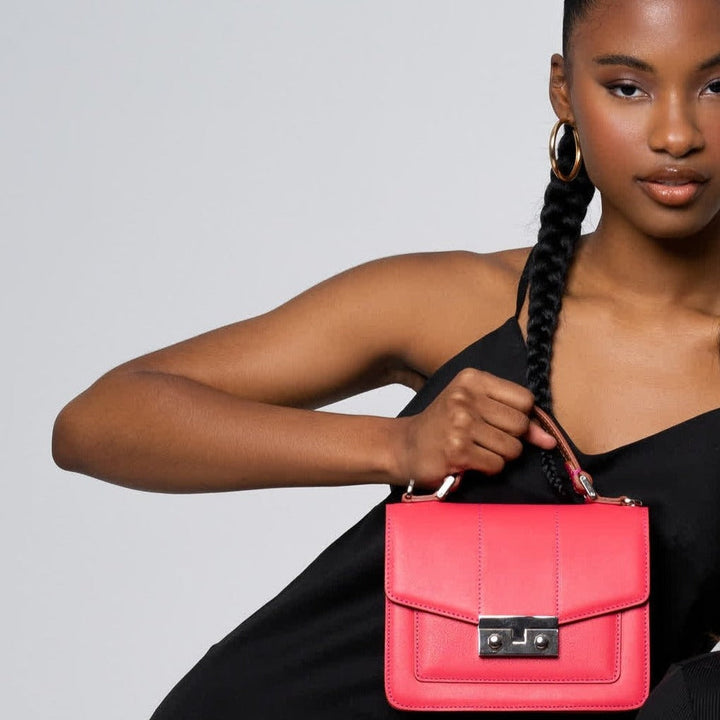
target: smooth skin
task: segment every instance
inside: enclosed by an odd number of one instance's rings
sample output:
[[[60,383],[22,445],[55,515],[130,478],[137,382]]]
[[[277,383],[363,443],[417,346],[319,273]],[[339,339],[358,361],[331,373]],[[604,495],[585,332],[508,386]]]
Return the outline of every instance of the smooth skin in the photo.
[[[110,371],[63,409],[55,423],[52,454],[59,466],[133,488],[166,492],[198,492],[281,486],[374,483],[405,484],[412,476],[421,487],[435,488],[443,476],[470,468],[493,475],[523,451],[523,441],[550,449],[555,441],[528,418],[534,400],[527,388],[478,370],[463,370],[425,411],[413,417],[396,419],[334,414],[311,409],[358,392],[396,382],[418,389],[448,358],[504,322],[513,312],[517,283],[529,248],[480,255],[465,252],[409,255],[376,261],[338,275],[265,315],[221,328],[131,361]],[[556,115],[577,125],[588,172],[602,194],[603,212],[597,231],[583,238],[570,275],[555,344],[551,382],[556,416],[581,450],[594,454],[638,440],[720,405],[720,62],[698,70],[720,52],[720,0],[603,0],[577,26],[568,58],[552,56],[550,94]],[[645,195],[637,179],[666,166],[694,167],[708,177],[701,194],[686,206],[669,208]],[[599,63],[596,58],[621,55],[642,62]],[[519,320],[526,327],[526,306]]]

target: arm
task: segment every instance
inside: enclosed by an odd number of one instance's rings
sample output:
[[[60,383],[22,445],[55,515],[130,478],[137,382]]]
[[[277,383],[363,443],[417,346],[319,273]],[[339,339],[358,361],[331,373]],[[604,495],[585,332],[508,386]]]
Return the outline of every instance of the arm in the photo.
[[[160,371],[128,370],[110,372],[63,410],[56,421],[53,439],[53,455],[61,467],[130,487],[161,492],[202,492],[280,486],[392,482],[394,477],[387,418],[338,415],[284,407],[239,398],[186,377]]]
[[[445,327],[447,314],[437,310],[447,293],[437,281],[439,257],[407,256],[370,263],[328,280],[268,314],[221,328],[125,363],[105,375],[63,409],[55,423],[52,454],[61,467],[134,488],[167,492],[221,491],[275,486],[405,482],[413,471],[408,453],[417,454],[425,428],[410,420],[320,413],[308,409],[352,394],[399,380],[417,388],[428,370],[421,347],[434,345],[431,337]],[[423,333],[418,331],[417,314],[423,310]],[[521,430],[517,416],[512,427]]]

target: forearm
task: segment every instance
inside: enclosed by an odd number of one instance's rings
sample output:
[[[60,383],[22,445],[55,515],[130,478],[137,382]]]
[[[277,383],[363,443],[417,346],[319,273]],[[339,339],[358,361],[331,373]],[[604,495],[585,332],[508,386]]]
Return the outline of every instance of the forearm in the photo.
[[[380,483],[402,483],[397,467],[397,419],[336,414],[276,406],[244,400],[186,378],[161,373],[133,371],[109,374],[73,401],[58,415],[53,434],[53,457],[61,467],[129,487],[158,492],[210,492],[267,487]]]

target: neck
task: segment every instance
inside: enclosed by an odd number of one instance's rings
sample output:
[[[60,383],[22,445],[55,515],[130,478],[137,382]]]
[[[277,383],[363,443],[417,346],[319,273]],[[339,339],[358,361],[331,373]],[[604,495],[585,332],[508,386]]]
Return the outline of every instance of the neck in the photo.
[[[578,258],[582,290],[601,292],[609,297],[638,306],[666,307],[670,305],[681,306],[720,316],[720,216],[700,232],[681,238],[657,238],[646,235],[633,228],[621,227],[601,219],[596,231],[583,238]]]

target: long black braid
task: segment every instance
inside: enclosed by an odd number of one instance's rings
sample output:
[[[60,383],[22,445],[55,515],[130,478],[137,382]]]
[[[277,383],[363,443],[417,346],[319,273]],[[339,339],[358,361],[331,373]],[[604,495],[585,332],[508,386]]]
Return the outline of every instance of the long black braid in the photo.
[[[529,315],[527,333],[528,354],[527,383],[535,395],[537,404],[551,413],[553,408],[550,381],[553,339],[558,323],[569,268],[572,262],[581,232],[581,226],[595,190],[583,164],[576,178],[569,183],[559,179],[552,173],[545,193],[537,244],[534,248],[530,273]],[[593,0],[566,0],[564,8],[563,39],[563,54],[568,58],[572,29],[594,3]],[[557,470],[554,452],[542,451],[541,458],[543,471],[552,488],[560,495],[568,494],[568,481]],[[566,129],[558,144],[558,164],[564,176],[569,174],[575,158],[574,134]]]

